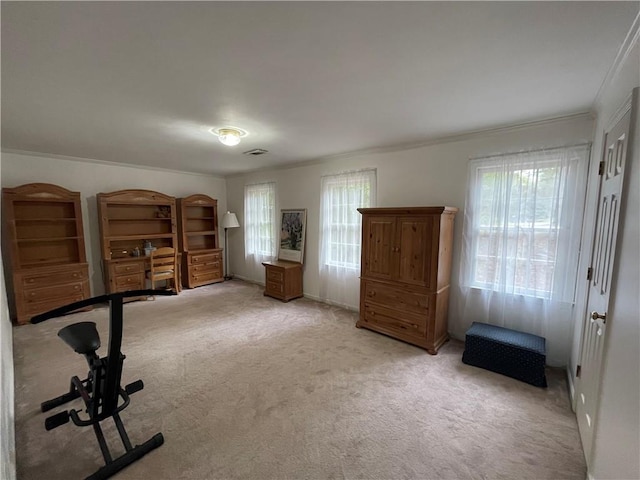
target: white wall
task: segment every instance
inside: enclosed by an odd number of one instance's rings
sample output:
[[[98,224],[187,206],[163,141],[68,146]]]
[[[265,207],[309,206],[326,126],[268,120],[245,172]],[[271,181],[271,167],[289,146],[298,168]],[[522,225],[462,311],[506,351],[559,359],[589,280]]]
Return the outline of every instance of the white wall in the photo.
[[[623,198],[609,309],[607,313],[607,337],[605,341],[604,361],[598,410],[596,416],[596,422],[592,460],[588,468],[590,476],[596,479],[640,479],[640,213],[640,126],[636,120],[632,130],[630,146],[633,150],[626,167]],[[640,46],[638,42],[638,17],[635,26],[635,40],[628,45],[617,73],[601,96],[596,106],[598,117],[595,133],[595,152],[601,152],[603,134],[613,114],[622,106],[634,87],[640,86]],[[586,223],[592,231],[595,226],[593,214]],[[576,331],[576,342],[578,342],[581,328]],[[597,194],[597,189],[592,189],[592,197]],[[595,206],[595,201],[591,198],[591,204]]]
[[[447,205],[461,208],[455,222],[451,302],[449,329],[453,336],[462,339],[468,326],[456,321],[459,267],[463,214],[466,189],[467,164],[470,157],[544,147],[568,145],[592,141],[593,119],[584,115],[552,121],[462,136],[435,144],[404,150],[370,152],[341,157],[315,164],[306,164],[291,168],[269,170],[231,177],[227,181],[227,199],[229,208],[237,213],[242,227],[244,185],[264,181],[277,182],[278,208],[308,208],[307,230],[303,287],[305,295],[316,298],[319,294],[318,259],[320,180],[322,175],[369,167],[377,168],[377,205],[381,207]],[[254,272],[244,261],[244,243],[243,228],[229,230],[230,254],[232,269],[236,275],[264,284],[263,272]]]
[[[82,161],[51,156],[39,156],[3,152],[1,187],[14,187],[27,183],[41,182],[59,185],[69,190],[81,192],[86,251],[91,282],[91,291],[93,296],[105,293],[101,267],[100,240],[96,194],[125,189],[145,189],[157,191],[177,198],[199,193],[208,195],[218,200],[218,210],[220,217],[226,210],[226,188],[224,179],[206,175],[175,172],[163,170],[142,168],[87,160]]]
[[[14,378],[13,345],[12,331],[7,304],[1,255],[0,258],[0,478],[6,480],[12,480],[16,478],[15,435]]]

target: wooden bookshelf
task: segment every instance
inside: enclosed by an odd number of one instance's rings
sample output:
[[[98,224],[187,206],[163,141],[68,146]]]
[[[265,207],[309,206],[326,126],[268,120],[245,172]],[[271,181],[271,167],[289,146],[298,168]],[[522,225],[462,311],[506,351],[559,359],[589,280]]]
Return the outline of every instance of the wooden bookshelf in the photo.
[[[175,198],[158,192],[146,190],[122,190],[97,195],[98,212],[100,220],[101,254],[104,266],[105,286],[108,293],[118,292],[146,288],[145,273],[148,261],[144,248],[147,241],[155,248],[170,247],[177,248],[177,226]]]
[[[219,237],[217,207],[217,200],[202,194],[196,194],[187,197],[178,199],[179,247],[182,253],[183,285],[188,288],[192,288],[203,285],[220,282],[224,280],[222,256],[222,251],[219,247]]]
[[[10,315],[13,321],[19,324],[28,323],[33,315],[91,297],[85,248],[80,198],[80,193],[70,191],[60,186],[43,183],[32,183],[13,188],[3,188],[2,193],[2,249]]]

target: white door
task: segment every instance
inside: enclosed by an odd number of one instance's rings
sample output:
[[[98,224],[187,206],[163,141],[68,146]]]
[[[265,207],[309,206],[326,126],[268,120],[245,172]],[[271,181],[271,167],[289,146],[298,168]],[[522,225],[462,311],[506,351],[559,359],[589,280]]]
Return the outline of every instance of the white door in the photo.
[[[600,164],[600,190],[598,202],[597,219],[594,235],[586,316],[583,325],[580,365],[580,372],[576,382],[577,398],[576,413],[585,456],[588,464],[591,458],[592,444],[599,393],[604,341],[608,322],[614,320],[606,318],[609,301],[611,279],[615,253],[623,175],[627,154],[631,110],[630,107],[612,129],[605,133],[603,155]]]

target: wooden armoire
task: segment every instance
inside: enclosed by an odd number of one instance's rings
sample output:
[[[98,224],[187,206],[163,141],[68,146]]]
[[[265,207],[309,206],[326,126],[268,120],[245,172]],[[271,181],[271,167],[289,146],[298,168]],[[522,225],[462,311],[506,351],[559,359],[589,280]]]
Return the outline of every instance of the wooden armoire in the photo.
[[[437,206],[432,207],[376,208],[362,208],[357,210],[362,214],[362,240],[360,316],[356,326],[366,328],[424,348],[431,354],[436,354],[441,345],[448,340],[447,325],[454,219],[458,209],[454,207]]]
[[[18,324],[27,324],[33,316],[67,304],[90,298],[89,273],[86,258],[80,194],[56,185],[44,183],[31,183],[13,188],[2,188],[2,249],[10,317]]]

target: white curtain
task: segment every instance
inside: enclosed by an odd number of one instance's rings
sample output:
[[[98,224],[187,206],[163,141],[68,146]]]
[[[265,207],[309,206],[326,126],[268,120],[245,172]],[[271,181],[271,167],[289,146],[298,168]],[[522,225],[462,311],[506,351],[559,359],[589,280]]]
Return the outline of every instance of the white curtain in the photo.
[[[376,192],[376,170],[371,169],[322,177],[321,184],[319,275],[320,279],[320,298],[328,302],[354,309],[359,307],[359,282],[361,254],[361,215],[356,208],[375,206]]]
[[[261,262],[273,260],[276,256],[276,237],[277,233],[276,214],[276,186],[275,182],[245,185],[244,218],[245,262],[249,278],[256,281],[264,281],[264,267]]]
[[[547,364],[564,367],[568,362],[571,349],[573,311],[585,194],[589,151],[588,144],[573,147],[549,149],[475,159],[470,162],[464,218],[463,245],[461,263],[461,291],[460,318],[454,319],[466,328],[474,321],[488,323],[542,336],[547,340]]]

